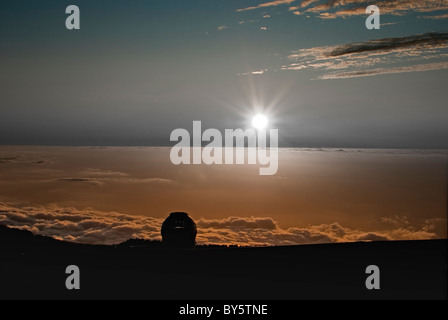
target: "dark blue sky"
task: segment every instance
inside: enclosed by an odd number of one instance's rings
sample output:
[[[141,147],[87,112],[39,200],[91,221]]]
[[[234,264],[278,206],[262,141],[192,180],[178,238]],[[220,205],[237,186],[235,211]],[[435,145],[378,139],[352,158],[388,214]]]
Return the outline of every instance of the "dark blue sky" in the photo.
[[[204,128],[212,127],[220,129],[246,127],[250,118],[259,111],[269,115],[272,127],[279,128],[280,146],[423,148],[448,148],[448,114],[446,86],[448,77],[447,1],[377,1],[381,14],[381,30],[367,30],[364,24],[367,15],[362,12],[370,1],[348,0],[344,2],[279,0],[223,1],[210,0],[118,1],[2,1],[0,16],[0,144],[77,145],[170,145],[169,133],[176,128],[191,128],[193,120],[202,120]],[[65,8],[71,4],[79,5],[81,13],[81,30],[65,29]]]

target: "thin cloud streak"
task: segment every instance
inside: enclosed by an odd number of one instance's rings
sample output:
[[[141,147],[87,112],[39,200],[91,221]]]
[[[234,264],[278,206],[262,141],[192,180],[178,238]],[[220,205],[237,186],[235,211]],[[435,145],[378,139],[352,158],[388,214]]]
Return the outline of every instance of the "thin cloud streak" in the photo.
[[[289,4],[295,1],[296,0],[275,0],[277,1],[273,1],[265,3],[260,4],[257,6],[248,7],[246,8],[238,9],[235,11],[239,12],[257,9],[281,5],[284,4]]]
[[[400,67],[385,69],[387,68],[382,68],[358,71],[329,74],[318,77],[318,79],[326,80],[333,79],[338,79],[351,78],[373,76],[378,75],[391,74],[411,72],[415,72],[430,71],[435,70],[448,69],[448,62],[440,62],[442,63],[437,63],[417,65],[405,67]]]
[[[448,19],[448,14],[441,14],[443,15],[428,16],[424,16],[425,19],[432,19],[437,20],[444,19]]]

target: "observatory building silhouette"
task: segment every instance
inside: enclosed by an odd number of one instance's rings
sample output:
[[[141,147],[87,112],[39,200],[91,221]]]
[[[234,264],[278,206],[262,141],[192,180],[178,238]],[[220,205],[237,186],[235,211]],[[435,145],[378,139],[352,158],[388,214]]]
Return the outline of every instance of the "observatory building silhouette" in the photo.
[[[195,222],[191,219],[187,213],[183,212],[174,212],[163,222],[161,230],[162,236],[162,241],[163,245],[167,247],[178,248],[192,248],[196,245],[196,240],[197,230]]]

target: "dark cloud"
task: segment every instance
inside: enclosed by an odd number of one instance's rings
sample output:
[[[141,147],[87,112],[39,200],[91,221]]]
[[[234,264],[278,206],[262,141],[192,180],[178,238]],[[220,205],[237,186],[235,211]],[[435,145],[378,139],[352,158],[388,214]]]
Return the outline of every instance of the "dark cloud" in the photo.
[[[323,80],[371,76],[385,74],[428,71],[448,68],[448,63],[445,59],[448,55],[448,32],[438,33],[430,33],[403,37],[379,39],[364,42],[333,46],[318,47],[294,51],[288,56],[289,64],[282,65],[282,70],[300,70],[311,69],[326,72],[316,78]]]
[[[388,236],[376,234],[377,233],[367,233],[358,237],[358,240],[361,241],[387,241],[391,240]]]
[[[5,152],[7,153],[0,154],[0,164],[4,163],[11,164],[47,164],[52,162],[48,159],[44,159],[39,156],[39,155],[32,153],[31,154],[27,153],[21,154],[23,153],[9,152]]]
[[[19,158],[18,156],[4,156],[0,155],[0,163],[9,163],[14,162],[20,159]]]
[[[417,49],[442,45],[446,45],[448,41],[448,32],[440,33],[433,32],[424,34],[408,36],[409,37],[389,38],[368,41],[366,42],[349,44],[338,47],[329,52],[327,55],[331,57],[336,57],[355,53],[359,53],[379,51],[383,52],[403,48],[414,47]]]
[[[393,216],[389,218],[383,218],[383,222],[400,226],[393,229],[386,229],[382,231],[364,231],[344,227],[337,223],[315,225],[282,229],[275,220],[270,217],[231,217],[223,219],[201,219],[197,220],[198,230],[197,243],[202,244],[234,244],[246,246],[294,245],[302,244],[343,242],[424,239],[438,238],[438,234],[434,230],[440,230],[446,221],[440,218],[428,219],[422,228],[411,227],[405,223],[406,217]],[[130,215],[115,212],[107,213],[94,210],[80,210],[72,208],[48,207],[21,207],[8,203],[0,202],[0,224],[11,227],[28,230],[36,234],[53,237],[57,239],[81,243],[96,244],[118,244],[131,238],[152,239],[160,239],[160,230],[163,220],[144,216]]]

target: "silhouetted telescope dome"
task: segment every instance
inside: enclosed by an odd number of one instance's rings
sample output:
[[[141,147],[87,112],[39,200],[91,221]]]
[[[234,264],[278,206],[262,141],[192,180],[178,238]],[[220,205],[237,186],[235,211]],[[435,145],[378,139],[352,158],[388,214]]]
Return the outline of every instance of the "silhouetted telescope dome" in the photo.
[[[197,230],[195,222],[191,219],[187,213],[183,212],[174,212],[163,222],[161,231],[162,235],[162,241],[164,245],[169,247],[186,248],[194,248],[196,241]]]

